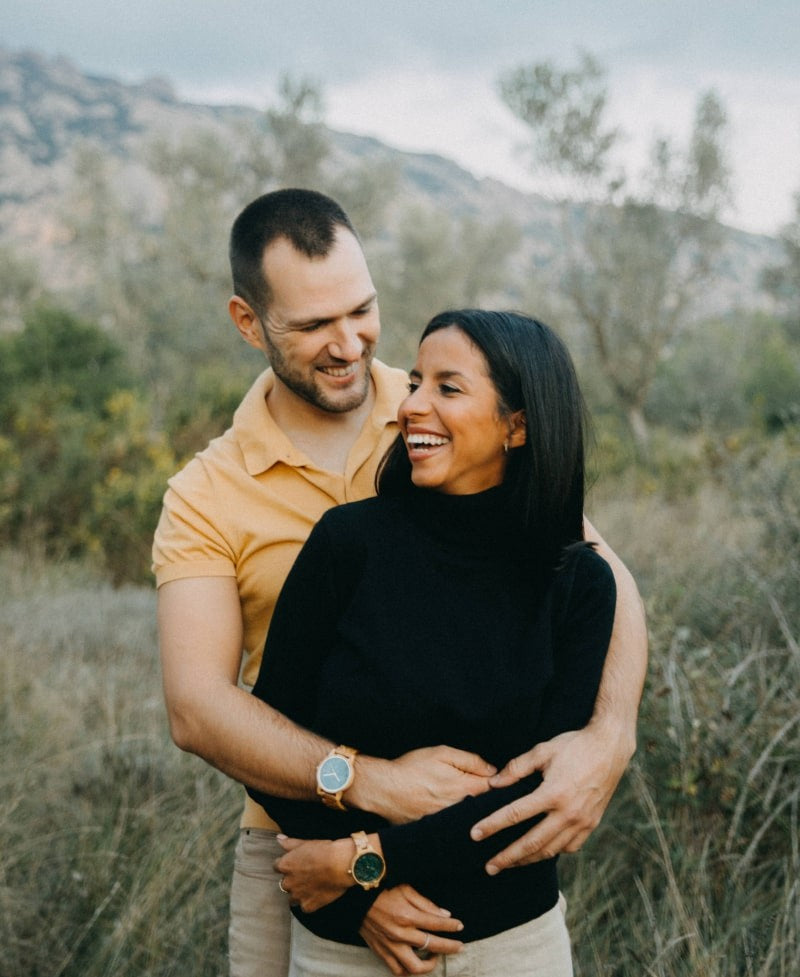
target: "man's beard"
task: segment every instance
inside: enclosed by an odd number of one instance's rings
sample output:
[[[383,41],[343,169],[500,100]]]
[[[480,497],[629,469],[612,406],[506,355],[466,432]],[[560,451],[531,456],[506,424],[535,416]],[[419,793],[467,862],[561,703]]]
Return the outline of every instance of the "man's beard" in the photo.
[[[264,330],[269,362],[277,378],[297,396],[318,409],[331,413],[345,413],[358,408],[364,403],[368,395],[370,386],[370,374],[369,369],[375,353],[374,346],[366,347],[362,356],[365,367],[362,387],[342,393],[341,398],[333,399],[317,386],[313,378],[308,378],[298,371],[292,369],[280,350],[272,343]]]

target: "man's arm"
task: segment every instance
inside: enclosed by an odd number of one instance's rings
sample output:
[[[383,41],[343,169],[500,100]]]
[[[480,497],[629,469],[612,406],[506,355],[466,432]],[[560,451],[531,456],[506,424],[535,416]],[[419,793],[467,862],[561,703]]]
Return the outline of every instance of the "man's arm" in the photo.
[[[592,717],[586,728],[554,737],[511,761],[491,782],[493,787],[507,786],[540,769],[544,781],[538,789],[478,822],[472,829],[472,837],[478,841],[512,825],[545,813],[544,819],[487,863],[490,873],[548,858],[561,852],[577,852],[597,826],[636,748],[636,721],[647,667],[647,631],[643,605],[634,580],[623,563],[586,519],[586,539],[598,541],[597,551],[611,565],[617,588],[617,602],[612,636]]]
[[[316,798],[316,766],[334,744],[301,727],[237,685],[242,645],[242,624],[239,597],[234,577],[199,577],[172,581],[161,586],[158,595],[158,620],[164,691],[172,739],[182,750],[193,752],[232,778],[267,793],[297,799]],[[478,757],[445,746],[409,754],[392,762],[359,755],[356,762],[356,780],[346,797],[353,806],[380,814],[392,821],[412,820],[488,788],[487,776],[494,771]]]

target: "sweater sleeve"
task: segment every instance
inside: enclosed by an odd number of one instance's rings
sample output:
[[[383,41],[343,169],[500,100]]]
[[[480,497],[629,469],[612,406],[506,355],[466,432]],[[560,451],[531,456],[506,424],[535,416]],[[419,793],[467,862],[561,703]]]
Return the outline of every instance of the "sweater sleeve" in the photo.
[[[571,559],[557,584],[554,629],[554,674],[545,692],[537,743],[567,730],[582,727],[590,719],[613,624],[615,597],[614,578],[608,565],[590,549],[582,547]],[[538,771],[515,784],[474,797],[468,797],[446,809],[412,823],[389,827],[379,832],[387,867],[387,885],[405,882],[424,890],[425,882],[447,873],[469,875],[483,871],[488,860],[531,828],[541,817],[508,828],[480,842],[472,841],[469,832],[475,823],[505,805],[526,795],[541,784],[541,775]]]
[[[320,670],[329,648],[331,628],[342,608],[342,593],[355,571],[343,554],[343,548],[333,544],[327,521],[323,517],[310,534],[287,577],[276,605],[253,694],[302,726],[311,726],[317,709]],[[341,833],[335,829],[336,814],[316,802],[293,800],[266,794],[247,786],[248,794],[266,809],[286,833],[309,837],[337,837]],[[333,940],[345,932],[355,941],[361,942],[357,934],[364,917],[380,890],[366,892],[356,887],[349,890],[336,902],[315,914],[315,930]],[[328,824],[327,830],[307,832],[308,824]],[[304,915],[297,908],[296,913],[301,919]]]

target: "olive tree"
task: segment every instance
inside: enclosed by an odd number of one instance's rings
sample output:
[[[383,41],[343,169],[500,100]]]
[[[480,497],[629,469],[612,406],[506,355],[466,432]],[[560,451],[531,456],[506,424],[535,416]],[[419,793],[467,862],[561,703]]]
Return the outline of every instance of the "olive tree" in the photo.
[[[500,77],[499,91],[506,104],[530,128],[535,163],[558,180],[566,245],[560,285],[591,338],[598,364],[628,421],[640,451],[646,451],[649,435],[643,408],[660,359],[692,314],[694,301],[713,273],[713,259],[721,243],[719,213],[727,198],[728,170],[724,145],[726,118],[722,103],[712,91],[699,97],[689,144],[681,150],[664,137],[653,142],[648,171],[636,182],[614,156],[623,134],[606,123],[608,96],[605,73],[593,58],[585,54],[576,69],[560,70],[549,62],[520,67]]]
[[[775,298],[786,318],[787,331],[795,340],[800,340],[800,191],[794,195],[795,214],[793,220],[783,227],[779,236],[784,254],[783,263],[765,268],[762,277],[762,284]]]

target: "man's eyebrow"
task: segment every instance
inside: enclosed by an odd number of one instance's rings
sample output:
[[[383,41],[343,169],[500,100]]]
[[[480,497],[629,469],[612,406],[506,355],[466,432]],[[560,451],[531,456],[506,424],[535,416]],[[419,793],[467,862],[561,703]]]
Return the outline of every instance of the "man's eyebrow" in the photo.
[[[286,329],[298,329],[317,324],[323,325],[333,321],[333,317],[310,317],[294,320],[290,320],[285,323]],[[377,298],[377,291],[373,292],[344,315],[348,315],[366,308],[375,302]]]

